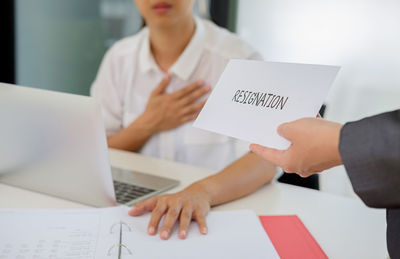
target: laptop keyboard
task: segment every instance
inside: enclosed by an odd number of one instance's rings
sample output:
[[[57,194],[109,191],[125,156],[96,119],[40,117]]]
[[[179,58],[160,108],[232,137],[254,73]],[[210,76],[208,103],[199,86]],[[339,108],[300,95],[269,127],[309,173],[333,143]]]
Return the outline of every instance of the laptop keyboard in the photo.
[[[155,190],[142,187],[117,181],[114,180],[114,186],[116,197],[118,203],[123,204],[131,201],[138,198],[155,191]]]

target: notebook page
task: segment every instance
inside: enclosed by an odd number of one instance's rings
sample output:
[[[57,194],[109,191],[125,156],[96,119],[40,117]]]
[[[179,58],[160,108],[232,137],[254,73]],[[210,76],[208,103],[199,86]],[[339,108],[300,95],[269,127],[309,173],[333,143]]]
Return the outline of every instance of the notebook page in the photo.
[[[196,223],[192,222],[189,229],[187,239],[182,240],[177,237],[177,225],[169,241],[162,240],[158,236],[151,236],[147,234],[147,226],[150,218],[150,214],[139,217],[131,217],[127,216],[122,220],[131,224],[132,232],[123,232],[122,241],[130,250],[132,256],[126,251],[124,251],[122,258],[172,258],[176,259],[185,258],[197,259],[212,258],[226,258],[235,259],[250,258],[254,259],[263,258],[280,258],[261,225],[260,221],[253,211],[241,210],[238,211],[210,212],[207,217],[208,231],[207,235],[200,234]]]
[[[15,209],[0,209],[0,258],[24,258],[29,259],[38,258],[42,259],[47,258],[79,259],[94,258],[118,258],[117,254],[107,257],[108,250],[112,244],[119,242],[119,225],[115,233],[110,233],[110,227],[114,222],[118,221],[121,214],[121,208],[78,210],[37,210]]]

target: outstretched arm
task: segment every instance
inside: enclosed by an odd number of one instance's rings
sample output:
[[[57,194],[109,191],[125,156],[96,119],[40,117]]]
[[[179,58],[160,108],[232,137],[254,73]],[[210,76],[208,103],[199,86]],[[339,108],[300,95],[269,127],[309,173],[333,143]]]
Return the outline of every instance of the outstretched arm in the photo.
[[[319,119],[307,118],[283,124],[278,129],[279,134],[291,141],[291,146],[286,150],[277,150],[252,144],[250,148],[253,152],[259,155],[266,160],[281,167],[287,172],[297,173],[305,177],[343,163],[349,176],[354,190],[368,206],[382,208],[398,208],[400,203],[400,109],[363,119],[358,121],[347,123],[343,126],[340,124]]]

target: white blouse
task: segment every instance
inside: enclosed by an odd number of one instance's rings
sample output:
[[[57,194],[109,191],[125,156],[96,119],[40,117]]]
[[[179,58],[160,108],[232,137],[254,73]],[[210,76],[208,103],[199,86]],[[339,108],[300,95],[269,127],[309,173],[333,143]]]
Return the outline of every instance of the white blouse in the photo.
[[[133,36],[120,40],[106,53],[91,89],[91,95],[101,104],[107,136],[111,136],[128,126],[144,111],[149,97],[152,91],[165,76],[156,63],[150,49],[148,28],[143,28],[140,32]],[[250,59],[260,59],[261,57],[256,51],[235,35],[209,21],[203,20],[195,17],[196,29],[194,35],[182,54],[169,70],[171,81],[167,88],[166,93],[172,93],[197,80],[202,80],[211,87],[215,86],[228,61],[233,58]],[[225,136],[192,127],[191,121],[172,130],[161,132],[152,136],[139,152],[146,155],[219,170],[249,151],[247,143]]]

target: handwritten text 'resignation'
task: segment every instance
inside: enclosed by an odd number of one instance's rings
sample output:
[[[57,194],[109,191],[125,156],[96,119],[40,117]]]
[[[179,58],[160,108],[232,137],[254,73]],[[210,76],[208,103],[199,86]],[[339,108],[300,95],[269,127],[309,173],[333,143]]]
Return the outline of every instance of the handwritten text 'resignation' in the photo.
[[[246,104],[263,107],[274,109],[278,109],[282,110],[285,106],[288,100],[288,97],[278,95],[270,93],[256,92],[254,92],[246,90],[237,90],[234,95],[232,99],[233,102],[241,103],[242,104]]]

